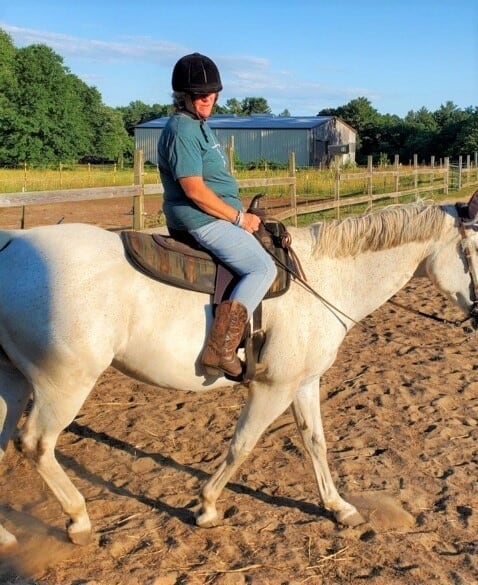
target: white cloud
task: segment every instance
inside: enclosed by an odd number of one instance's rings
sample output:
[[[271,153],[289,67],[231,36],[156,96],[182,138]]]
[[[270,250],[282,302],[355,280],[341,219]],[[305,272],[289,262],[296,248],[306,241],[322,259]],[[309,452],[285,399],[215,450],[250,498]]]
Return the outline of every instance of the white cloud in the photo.
[[[16,45],[24,46],[32,44],[45,44],[64,57],[80,58],[95,61],[133,61],[137,60],[153,62],[160,62],[165,65],[173,65],[178,58],[188,50],[183,46],[166,41],[160,41],[147,37],[127,37],[121,42],[116,42],[91,39],[85,39],[80,37],[32,29],[23,28],[0,23],[0,27],[11,35]]]

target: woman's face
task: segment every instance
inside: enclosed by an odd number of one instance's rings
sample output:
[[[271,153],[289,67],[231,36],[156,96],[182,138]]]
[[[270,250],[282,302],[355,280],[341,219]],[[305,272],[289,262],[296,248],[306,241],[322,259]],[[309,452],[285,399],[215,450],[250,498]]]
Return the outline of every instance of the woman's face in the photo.
[[[212,93],[208,94],[200,95],[195,95],[191,96],[193,108],[197,115],[201,118],[207,118],[209,117],[216,102],[217,97],[217,93]]]

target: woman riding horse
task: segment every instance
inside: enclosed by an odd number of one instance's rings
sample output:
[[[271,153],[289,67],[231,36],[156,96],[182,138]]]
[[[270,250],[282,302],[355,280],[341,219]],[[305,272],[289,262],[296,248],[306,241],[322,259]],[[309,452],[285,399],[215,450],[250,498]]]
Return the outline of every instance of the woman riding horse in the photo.
[[[240,277],[228,300],[221,302],[216,309],[215,320],[209,332],[201,362],[208,373],[215,374],[222,372],[238,378],[242,372],[242,365],[236,353],[247,323],[276,277],[276,268],[272,259],[252,234],[258,230],[260,219],[252,213],[243,212],[236,181],[227,170],[227,161],[215,137],[206,122],[212,111],[222,87],[219,71],[211,59],[198,53],[183,56],[175,65],[172,76],[173,96],[175,111],[162,132],[158,145],[158,165],[164,189],[164,201],[163,208],[170,233],[187,232],[200,244]]]

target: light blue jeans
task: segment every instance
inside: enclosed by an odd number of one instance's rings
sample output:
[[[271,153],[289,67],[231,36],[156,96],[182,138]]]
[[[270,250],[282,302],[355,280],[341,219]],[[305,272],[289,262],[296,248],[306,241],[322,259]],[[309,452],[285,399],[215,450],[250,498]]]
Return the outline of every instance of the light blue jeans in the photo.
[[[241,228],[225,220],[216,220],[206,225],[190,231],[191,235],[196,239],[198,243],[213,254],[241,278],[233,290],[229,298],[238,302],[246,307],[250,319],[254,311],[261,301],[276,277],[277,271],[274,261],[255,237]]]

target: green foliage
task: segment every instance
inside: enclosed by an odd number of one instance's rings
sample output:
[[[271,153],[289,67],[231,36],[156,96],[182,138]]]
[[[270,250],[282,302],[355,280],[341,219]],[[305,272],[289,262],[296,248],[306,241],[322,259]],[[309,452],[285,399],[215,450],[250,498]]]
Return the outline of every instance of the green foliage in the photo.
[[[240,102],[235,98],[227,100],[225,108],[217,104],[216,109],[217,113],[222,114],[226,114],[242,116],[247,116],[253,114],[271,114],[271,110],[265,98],[259,97],[246,97]]]
[[[0,29],[0,138],[0,161],[5,160],[11,163],[13,154],[10,152],[13,145],[13,138],[15,126],[16,110],[14,98],[17,92],[17,80],[14,72],[15,48],[9,35]]]
[[[404,119],[390,114],[383,115],[373,108],[368,99],[360,97],[339,108],[321,110],[318,115],[333,115],[341,118],[358,132],[357,157],[358,164],[365,164],[369,155],[381,160],[393,160],[395,155],[399,155],[400,160],[408,162],[417,153],[419,161],[429,160],[432,155],[438,158],[448,157],[456,159],[460,155],[471,154],[477,150],[478,107],[461,110],[451,102],[444,104],[435,112],[430,112],[424,107],[416,112],[410,111]]]
[[[158,104],[154,104],[150,106],[138,100],[130,103],[128,106],[115,108],[122,114],[124,126],[129,136],[133,137],[135,126],[157,118],[170,115],[172,107]]]
[[[224,107],[217,104],[216,109],[217,113],[222,114],[243,115],[243,112],[241,104],[235,97],[226,101],[226,106]]]
[[[99,159],[119,160],[130,146],[121,114],[103,104],[100,94],[96,88],[88,86],[65,67],[62,58],[46,45],[32,45],[19,49],[14,48],[11,38],[0,29],[0,164],[9,165],[25,162],[46,166],[60,161],[64,162],[75,161],[89,156]]]
[[[269,161],[264,159],[260,159],[256,161],[250,161],[245,163],[236,158],[235,161],[235,170],[260,170],[265,171],[284,170],[288,168],[288,163],[281,163],[273,161]]]

